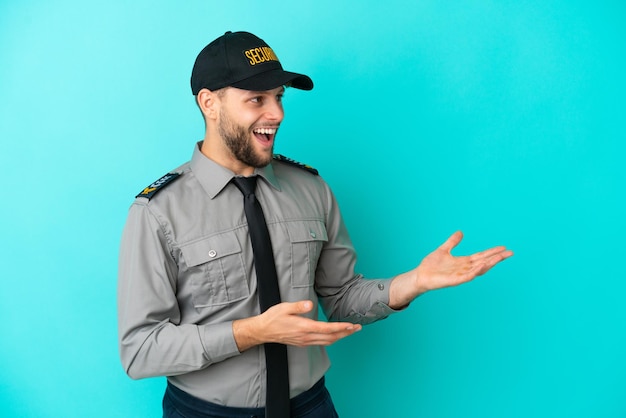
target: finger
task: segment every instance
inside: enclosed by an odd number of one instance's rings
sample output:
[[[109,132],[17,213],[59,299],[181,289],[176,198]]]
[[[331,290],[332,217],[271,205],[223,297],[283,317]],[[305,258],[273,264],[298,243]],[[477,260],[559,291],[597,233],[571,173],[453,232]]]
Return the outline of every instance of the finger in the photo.
[[[349,330],[345,329],[341,332],[323,333],[311,333],[306,335],[300,342],[304,345],[329,345],[339,340],[354,334],[360,330],[361,326],[355,327]]]
[[[355,324],[347,322],[332,322],[314,321],[314,325],[311,331],[318,334],[333,334],[346,332],[355,332],[361,330],[362,326],[358,324]]]
[[[471,261],[477,261],[483,259],[489,258],[500,253],[503,253],[507,252],[506,248],[503,246],[498,246],[473,254],[469,257]]]
[[[501,251],[495,252],[490,255],[489,256],[484,258],[485,261],[492,266],[512,256],[513,252],[509,250],[504,249]]]
[[[301,300],[303,301],[291,302],[284,302],[276,306],[281,306],[290,314],[301,314],[306,313],[311,311],[313,307],[312,301],[308,300]]]
[[[440,249],[445,251],[449,253],[454,248],[460,243],[463,237],[463,233],[461,231],[457,231],[448,238],[439,248]]]
[[[490,268],[494,266],[500,262],[512,256],[513,252],[509,250],[504,250],[504,251],[493,254],[493,255],[486,259],[486,261]]]
[[[303,345],[326,346],[332,345],[334,343],[353,334],[354,333],[345,334],[341,335],[337,334],[333,334],[332,336],[322,335],[317,336],[313,335],[305,341]]]
[[[507,250],[505,251],[497,252],[477,263],[473,266],[472,270],[475,275],[483,275],[497,264],[513,255],[513,251]]]
[[[306,300],[302,301],[296,302],[297,305],[299,310],[299,313],[305,313],[310,312],[313,308],[313,302],[309,300]]]

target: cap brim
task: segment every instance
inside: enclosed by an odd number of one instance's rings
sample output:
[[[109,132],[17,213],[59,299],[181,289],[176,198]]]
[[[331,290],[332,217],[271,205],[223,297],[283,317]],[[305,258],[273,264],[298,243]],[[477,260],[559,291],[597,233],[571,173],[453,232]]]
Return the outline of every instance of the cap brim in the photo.
[[[233,87],[246,90],[259,91],[264,91],[273,89],[285,85],[298,89],[305,90],[312,90],[313,86],[313,82],[308,76],[301,74],[285,71],[281,69],[273,69],[238,82],[230,84]]]

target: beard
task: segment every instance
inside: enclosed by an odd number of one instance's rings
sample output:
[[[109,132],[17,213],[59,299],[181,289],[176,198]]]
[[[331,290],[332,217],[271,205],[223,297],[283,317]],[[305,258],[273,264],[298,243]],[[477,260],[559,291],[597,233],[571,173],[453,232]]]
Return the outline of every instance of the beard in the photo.
[[[243,126],[238,124],[234,121],[220,108],[220,121],[218,125],[218,130],[220,135],[223,139],[225,144],[238,161],[255,168],[261,168],[266,166],[272,161],[273,153],[273,146],[268,155],[257,153],[255,150],[251,140],[252,130],[246,130]]]

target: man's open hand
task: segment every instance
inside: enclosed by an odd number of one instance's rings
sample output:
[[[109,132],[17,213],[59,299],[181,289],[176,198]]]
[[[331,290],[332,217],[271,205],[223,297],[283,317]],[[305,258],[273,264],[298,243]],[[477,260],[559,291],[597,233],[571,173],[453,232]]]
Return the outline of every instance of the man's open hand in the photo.
[[[470,281],[476,277],[484,274],[494,266],[505,259],[512,256],[513,252],[502,246],[496,247],[467,256],[452,256],[451,251],[462,241],[463,235],[460,231],[450,236],[442,245],[423,259],[419,266],[412,270],[396,277],[391,284],[390,293],[390,308],[400,308],[406,306],[419,295],[428,291],[458,285]]]
[[[344,322],[326,322],[313,320],[302,315],[311,311],[313,307],[313,302],[309,300],[290,303],[284,302],[273,306],[263,313],[254,317],[233,321],[233,330],[238,348],[241,352],[256,345],[271,342],[301,347],[315,345],[327,346],[343,338],[353,334],[361,329],[361,325]]]

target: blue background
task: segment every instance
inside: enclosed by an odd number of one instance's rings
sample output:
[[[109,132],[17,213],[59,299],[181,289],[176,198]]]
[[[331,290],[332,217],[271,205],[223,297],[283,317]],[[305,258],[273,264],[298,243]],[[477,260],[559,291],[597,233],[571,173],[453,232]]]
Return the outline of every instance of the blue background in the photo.
[[[128,207],[140,189],[190,157],[193,144],[203,136],[203,124],[187,84],[194,58],[204,45],[227,30],[249,30],[269,42],[287,69],[308,73],[317,84],[313,92],[287,91],[285,118],[276,151],[315,166],[334,189],[360,256],[359,269],[370,277],[385,277],[410,269],[458,228],[467,236],[456,252],[461,255],[504,243],[517,254],[477,282],[424,295],[407,310],[330,347],[333,365],[327,380],[341,417],[626,417],[626,351],[624,182],[626,63],[626,3],[617,1],[530,0],[524,1],[328,1],[156,1],[0,0],[0,163],[2,168],[0,334],[0,417],[159,417],[164,379],[130,380],[118,362],[115,296],[118,243]]]

